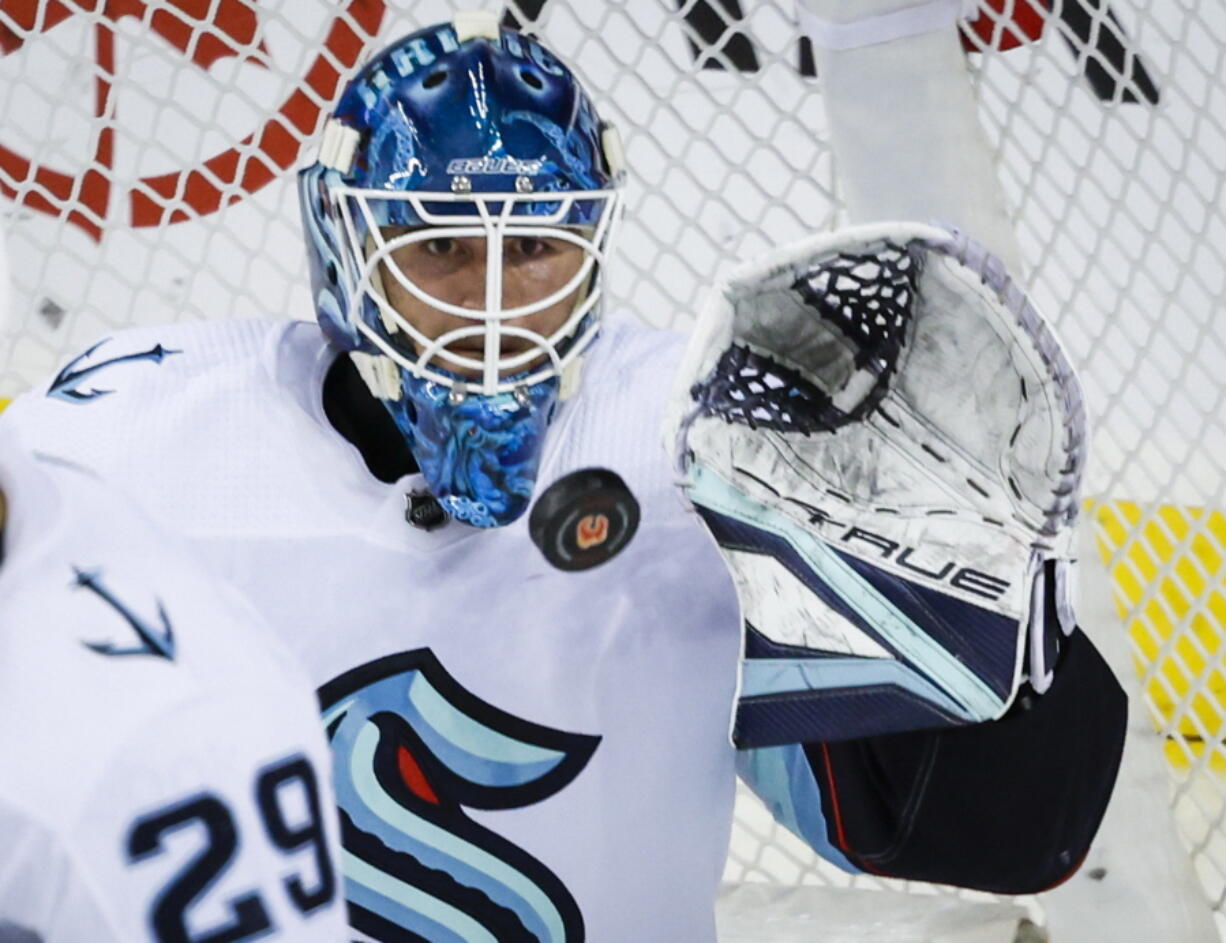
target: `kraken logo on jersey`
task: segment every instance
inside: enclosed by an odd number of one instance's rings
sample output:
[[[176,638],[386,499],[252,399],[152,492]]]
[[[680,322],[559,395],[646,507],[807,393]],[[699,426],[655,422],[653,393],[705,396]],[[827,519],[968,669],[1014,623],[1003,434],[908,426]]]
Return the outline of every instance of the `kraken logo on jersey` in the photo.
[[[82,403],[110,394],[112,390],[91,389],[87,391],[80,389],[80,385],[90,376],[104,369],[122,363],[145,360],[160,364],[167,357],[182,351],[165,348],[158,344],[148,350],[108,359],[77,370],[77,366],[110,340],[106,338],[90,347],[86,351],[69,361],[53,380],[48,389],[47,396],[73,403]]]
[[[500,943],[574,943],[585,938],[580,908],[562,882],[541,861],[466,815],[465,808],[493,810],[523,807],[546,799],[567,786],[585,767],[601,738],[543,727],[501,711],[464,690],[427,648],[389,656],[351,670],[320,689],[320,700],[333,752],[336,789],[342,825],[346,887],[352,926],[378,941],[445,941],[496,940]]]

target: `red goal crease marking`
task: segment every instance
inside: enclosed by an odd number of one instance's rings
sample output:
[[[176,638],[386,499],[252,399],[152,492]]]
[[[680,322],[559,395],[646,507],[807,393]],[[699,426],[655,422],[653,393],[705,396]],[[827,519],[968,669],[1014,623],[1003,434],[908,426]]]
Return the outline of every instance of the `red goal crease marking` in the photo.
[[[225,57],[244,55],[256,66],[268,68],[267,47],[258,38],[259,26],[256,8],[238,0],[170,0],[173,11],[161,8],[151,13],[143,0],[0,0],[0,13],[26,33],[20,34],[0,20],[0,54],[7,55],[22,49],[33,35],[44,33],[78,13],[98,13],[106,20],[95,27],[95,58],[98,73],[94,113],[102,122],[90,168],[76,176],[37,164],[0,144],[0,170],[20,184],[35,184],[24,194],[0,179],[0,192],[34,209],[53,215],[61,215],[100,242],[111,202],[110,172],[114,158],[114,121],[118,106],[112,99],[115,57],[113,23],[124,16],[137,17],[202,70]],[[172,223],[207,215],[258,191],[295,163],[325,107],[315,101],[331,102],[344,71],[355,65],[367,42],[377,34],[386,11],[385,0],[350,0],[332,22],[322,48],[301,82],[262,128],[193,168],[141,178],[127,194],[130,226],[139,227]]]

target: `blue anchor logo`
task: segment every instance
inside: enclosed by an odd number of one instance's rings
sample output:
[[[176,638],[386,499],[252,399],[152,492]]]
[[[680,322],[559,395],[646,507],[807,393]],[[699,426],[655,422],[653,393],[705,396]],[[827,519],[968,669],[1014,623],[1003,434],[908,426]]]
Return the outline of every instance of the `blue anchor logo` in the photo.
[[[147,655],[173,661],[175,654],[175,643],[173,629],[161,601],[157,600],[161,631],[153,629],[112,594],[101,582],[99,571],[85,571],[74,567],[75,585],[89,590],[115,609],[133,629],[139,642],[125,647],[113,642],[82,642],[86,647],[102,655],[113,656]]]
[[[110,394],[113,390],[99,389],[81,390],[80,386],[89,376],[109,367],[122,363],[146,360],[159,364],[167,357],[183,351],[164,348],[160,343],[148,350],[109,359],[79,370],[73,369],[111,339],[107,338],[100,341],[72,360],[58,373],[48,389],[47,395],[71,403],[86,402]]]

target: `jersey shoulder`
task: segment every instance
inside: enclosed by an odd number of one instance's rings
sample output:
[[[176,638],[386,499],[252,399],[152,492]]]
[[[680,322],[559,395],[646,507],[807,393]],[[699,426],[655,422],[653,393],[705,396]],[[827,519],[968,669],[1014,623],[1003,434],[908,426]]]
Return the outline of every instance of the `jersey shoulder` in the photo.
[[[624,386],[620,392],[624,395],[633,395],[635,388],[645,391],[648,386],[661,381],[670,382],[685,352],[687,336],[681,332],[651,327],[632,317],[622,314],[614,314],[609,317],[602,329],[602,334],[589,359],[587,382],[598,385],[613,383],[629,384],[633,379],[633,387]],[[648,398],[653,402],[660,391],[656,390]]]
[[[672,511],[678,504],[670,456],[661,437],[662,416],[671,396],[673,379],[685,348],[685,337],[677,333],[650,328],[628,317],[610,317],[585,362],[579,395],[564,408],[556,430],[556,449],[549,472],[558,475],[575,468],[597,466],[612,469],[624,478],[641,503],[663,502],[658,509]]]
[[[113,434],[126,426],[147,435],[160,415],[172,405],[178,407],[211,386],[222,388],[238,380],[241,388],[257,385],[264,351],[286,325],[268,321],[238,321],[232,322],[186,323],[134,328],[105,336],[72,355],[53,375],[45,378],[13,401],[5,413],[5,424],[20,426],[31,448],[58,441],[62,434],[81,437],[84,447],[92,448],[95,437],[89,431],[104,427],[110,435],[105,441],[122,441],[125,436]]]
[[[172,378],[180,382],[205,373],[213,366],[244,362],[259,354],[270,335],[285,329],[285,323],[266,320],[237,320],[206,322],[186,322],[128,328],[102,337],[76,353],[52,376],[35,387],[35,393],[66,404],[100,404],[117,396],[137,395],[160,380]]]
[[[55,374],[40,381],[9,405],[5,422],[24,426],[28,441],[35,446],[40,440],[37,429],[46,427],[52,436],[61,428],[83,429],[120,423],[156,429],[155,422],[169,409],[184,409],[199,401],[241,400],[251,395],[265,395],[282,363],[281,350],[288,345],[308,357],[323,346],[323,336],[312,323],[292,321],[240,320],[170,324],[135,328],[105,336],[71,356]]]
[[[331,352],[317,326],[308,322],[236,321],[139,328],[99,341],[74,357],[53,376],[15,400],[4,413],[3,423],[19,430],[30,447],[71,459],[130,491],[154,518],[181,534],[234,533],[302,526],[301,508],[309,496],[283,482],[301,475],[302,466],[322,467],[329,456],[317,428],[323,420],[318,392]]]
[[[191,739],[175,732],[176,724],[195,729],[214,704],[229,700],[255,707],[267,697],[287,699],[296,709],[268,718],[290,738],[316,739],[310,682],[241,597],[207,571],[184,542],[154,527],[128,498],[63,460],[22,452],[13,429],[0,434],[0,484],[6,496],[5,558],[0,566],[0,711],[14,722],[0,726],[0,752],[12,774],[1,778],[0,793],[17,805],[72,814],[113,765],[155,750],[169,761],[175,753],[192,754]]]

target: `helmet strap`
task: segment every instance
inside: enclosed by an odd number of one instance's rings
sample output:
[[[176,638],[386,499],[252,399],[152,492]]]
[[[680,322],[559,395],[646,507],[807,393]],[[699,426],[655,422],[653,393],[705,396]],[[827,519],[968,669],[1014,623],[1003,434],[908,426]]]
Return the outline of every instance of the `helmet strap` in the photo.
[[[573,358],[563,369],[560,379],[559,392],[558,397],[560,402],[566,402],[578,393],[585,357],[581,355]]]
[[[399,400],[402,395],[400,368],[392,359],[381,354],[369,354],[358,351],[351,351],[349,355],[360,376],[374,397],[382,401],[393,402]]]

